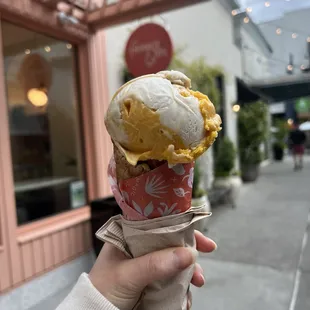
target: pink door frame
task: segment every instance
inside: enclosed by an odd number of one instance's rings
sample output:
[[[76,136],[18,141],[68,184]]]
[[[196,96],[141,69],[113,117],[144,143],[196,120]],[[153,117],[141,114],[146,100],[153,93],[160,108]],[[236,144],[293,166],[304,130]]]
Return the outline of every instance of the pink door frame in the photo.
[[[19,227],[16,223],[16,214],[10,143],[10,138],[4,76],[1,28],[0,29],[0,96],[0,236],[0,294],[60,265],[91,249],[90,210],[87,206]],[[88,195],[90,200],[108,195],[110,191],[105,178],[106,164],[111,153],[110,139],[104,130],[102,105],[106,105],[108,100],[106,70],[104,62],[100,61],[100,54],[95,52],[95,45],[100,47],[101,51],[105,51],[105,41],[103,35],[95,36],[90,40],[90,33],[86,24],[78,27],[60,25],[55,15],[55,11],[36,2],[29,0],[0,0],[0,21],[4,20],[29,29],[49,35],[76,45],[79,68],[77,72],[78,78],[77,86],[81,100],[81,115],[83,126],[84,149]],[[96,92],[94,86],[98,78],[103,80],[102,86],[96,85]],[[92,71],[91,77],[90,67]]]

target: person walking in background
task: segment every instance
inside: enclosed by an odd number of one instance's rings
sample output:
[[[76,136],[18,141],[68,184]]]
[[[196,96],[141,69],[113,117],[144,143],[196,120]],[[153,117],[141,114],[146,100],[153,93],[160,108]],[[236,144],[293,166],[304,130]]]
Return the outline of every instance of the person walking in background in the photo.
[[[303,168],[303,158],[305,146],[304,147],[306,140],[306,136],[304,132],[300,130],[298,125],[295,125],[293,129],[290,131],[289,138],[289,145],[291,145],[293,157],[294,159],[294,170],[298,170]]]

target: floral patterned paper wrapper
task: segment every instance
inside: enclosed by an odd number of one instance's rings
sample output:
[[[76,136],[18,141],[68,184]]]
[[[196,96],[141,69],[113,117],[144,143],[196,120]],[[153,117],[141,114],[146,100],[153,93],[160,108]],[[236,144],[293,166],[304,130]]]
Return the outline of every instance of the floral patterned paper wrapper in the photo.
[[[191,207],[191,198],[193,178],[194,164],[182,164],[169,168],[167,164],[162,165],[137,177],[124,180],[117,180],[116,173],[116,165],[113,157],[109,166],[108,175],[113,193],[124,214],[112,218],[102,227],[97,231],[96,236],[102,241],[111,243],[119,249],[129,258],[138,257],[156,251],[172,247],[189,247],[195,250],[194,223],[211,215],[210,213],[204,211],[204,206],[196,207]],[[187,310],[187,295],[195,266],[191,266],[174,278],[166,281],[158,281],[151,284],[144,290],[134,310]]]
[[[116,174],[116,165],[113,157],[110,162],[108,174],[111,187],[114,195],[123,212],[124,218],[132,220],[150,219],[170,215],[183,213],[191,207],[192,187],[193,183],[194,163],[183,164],[179,164],[169,168],[168,164],[166,163],[148,172],[136,177],[124,180],[117,181]]]

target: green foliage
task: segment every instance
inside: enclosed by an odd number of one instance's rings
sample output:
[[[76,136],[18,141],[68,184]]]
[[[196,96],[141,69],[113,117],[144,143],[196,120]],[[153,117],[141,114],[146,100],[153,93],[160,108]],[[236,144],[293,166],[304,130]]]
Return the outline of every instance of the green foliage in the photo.
[[[210,66],[206,64],[204,57],[200,57],[190,62],[184,61],[179,55],[183,50],[175,53],[172,61],[169,67],[170,70],[177,70],[182,72],[190,78],[192,82],[192,89],[197,90],[207,95],[215,106],[217,108],[220,104],[221,96],[218,86],[217,88],[216,78],[223,75],[223,71],[220,67],[216,66]]]
[[[265,141],[267,133],[267,108],[266,104],[258,100],[257,102],[243,106],[238,114],[238,124],[239,146],[239,152],[240,156],[241,164],[259,164],[262,160],[262,155],[260,149],[261,144]]]
[[[276,120],[275,124],[276,132],[273,133],[274,141],[273,145],[280,148],[284,149],[285,147],[285,139],[289,131],[289,128],[287,122],[283,120]]]
[[[196,162],[194,169],[193,189],[192,194],[192,198],[199,198],[205,195],[206,193],[201,187],[201,178],[200,167],[198,163]]]
[[[215,176],[218,177],[225,177],[230,176],[234,167],[235,163],[236,155],[236,151],[234,145],[231,140],[227,137],[225,137],[219,140],[217,154],[215,160]]]

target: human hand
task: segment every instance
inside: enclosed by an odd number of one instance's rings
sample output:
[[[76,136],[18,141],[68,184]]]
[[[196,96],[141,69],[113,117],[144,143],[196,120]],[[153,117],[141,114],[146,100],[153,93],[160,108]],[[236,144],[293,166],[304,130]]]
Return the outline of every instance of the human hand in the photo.
[[[187,248],[171,248],[155,252],[133,259],[129,259],[119,250],[107,242],[103,248],[95,264],[89,274],[89,279],[101,294],[115,306],[121,310],[132,310],[140,298],[142,292],[146,286],[155,281],[168,279],[173,277],[191,265],[195,263],[196,257],[195,253]],[[195,231],[195,237],[198,251],[206,253],[216,250],[216,244],[210,239],[204,236],[201,232]],[[196,262],[193,277],[191,283],[198,287],[203,286],[205,281],[202,268]],[[188,310],[191,306],[191,295],[189,292],[188,301]]]

